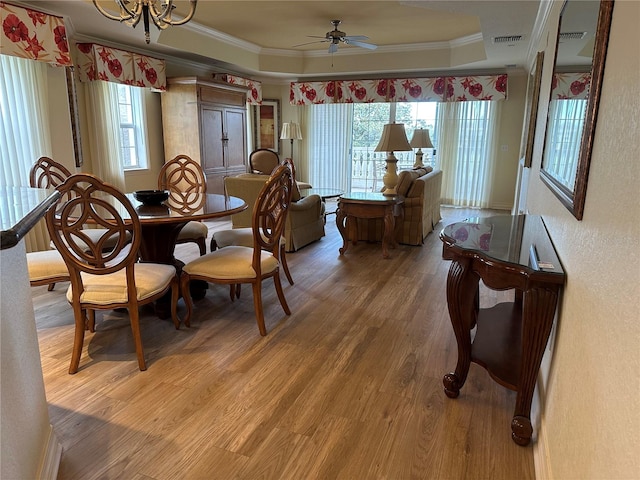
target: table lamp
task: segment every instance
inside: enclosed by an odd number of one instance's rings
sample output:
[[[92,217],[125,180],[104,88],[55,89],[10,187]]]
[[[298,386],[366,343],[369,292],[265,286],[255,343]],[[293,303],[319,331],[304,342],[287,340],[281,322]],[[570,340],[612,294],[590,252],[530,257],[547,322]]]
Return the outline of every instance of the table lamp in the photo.
[[[419,149],[416,153],[416,159],[413,168],[419,168],[424,167],[423,160],[423,153],[421,148],[434,148],[430,138],[429,131],[428,129],[423,129],[419,128],[414,130],[412,138],[410,142],[411,147]]]
[[[407,139],[403,124],[392,123],[384,125],[381,139],[374,151],[378,152],[385,151],[387,152],[386,164],[387,162],[386,172],[383,177],[383,181],[385,188],[383,195],[397,195],[396,186],[398,181],[397,170],[397,159],[394,155],[393,151],[411,151],[412,149]]]
[[[301,131],[299,125],[296,123],[291,122],[289,123],[283,123],[282,128],[280,139],[283,140],[290,140],[291,144],[291,157],[293,160],[293,141],[302,139]]]

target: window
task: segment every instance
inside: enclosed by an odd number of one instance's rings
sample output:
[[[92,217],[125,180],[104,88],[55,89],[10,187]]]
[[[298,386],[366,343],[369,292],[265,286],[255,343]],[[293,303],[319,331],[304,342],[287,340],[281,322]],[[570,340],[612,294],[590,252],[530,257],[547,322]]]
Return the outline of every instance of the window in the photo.
[[[496,155],[496,134],[501,102],[486,101],[441,102],[366,103],[317,105],[310,106],[308,120],[310,127],[309,159],[323,159],[317,162],[311,160],[309,166],[309,182],[329,188],[338,188],[349,191],[380,191],[385,170],[387,152],[375,152],[384,124],[394,121],[404,124],[409,141],[415,128],[425,128],[429,130],[434,149],[423,149],[423,164],[444,170],[442,197],[447,204],[476,207],[487,207],[490,202],[491,183]],[[397,170],[411,169],[415,161],[415,149],[411,151],[394,152],[398,161]]]
[[[147,168],[147,157],[146,153],[143,104],[143,89],[127,85],[117,84],[118,98],[119,126],[121,146],[120,157],[121,164],[125,170],[143,169]]]

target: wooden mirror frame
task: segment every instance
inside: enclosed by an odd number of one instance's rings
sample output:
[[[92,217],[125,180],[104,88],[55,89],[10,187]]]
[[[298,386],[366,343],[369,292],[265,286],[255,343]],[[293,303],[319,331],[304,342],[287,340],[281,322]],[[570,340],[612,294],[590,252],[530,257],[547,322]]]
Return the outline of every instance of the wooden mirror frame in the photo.
[[[582,220],[586,196],[588,176],[600,96],[613,9],[614,0],[601,0],[600,4],[594,45],[594,49],[591,70],[591,78],[589,96],[587,102],[586,111],[579,154],[577,161],[576,175],[573,192],[562,184],[544,169],[546,152],[543,151],[543,155],[540,173],[541,179],[577,219]],[[556,43],[556,54],[553,71],[555,75],[562,16],[558,26],[558,37]],[[549,105],[552,100],[550,94]]]
[[[526,101],[525,102],[525,124],[523,130],[523,137],[521,143],[521,147],[520,158],[524,159],[524,167],[530,168],[532,163],[533,151],[537,118],[539,97],[542,75],[542,69],[544,57],[544,52],[538,52],[536,56],[536,60],[531,73],[528,78]]]

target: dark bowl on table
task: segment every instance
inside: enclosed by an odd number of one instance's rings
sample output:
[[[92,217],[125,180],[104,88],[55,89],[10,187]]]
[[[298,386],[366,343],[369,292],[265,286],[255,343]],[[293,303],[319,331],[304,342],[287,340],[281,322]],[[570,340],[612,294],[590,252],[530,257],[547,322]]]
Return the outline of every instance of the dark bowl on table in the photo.
[[[169,196],[169,192],[165,190],[140,190],[134,192],[134,198],[143,204],[148,206],[153,205],[159,205],[163,202],[167,200]]]

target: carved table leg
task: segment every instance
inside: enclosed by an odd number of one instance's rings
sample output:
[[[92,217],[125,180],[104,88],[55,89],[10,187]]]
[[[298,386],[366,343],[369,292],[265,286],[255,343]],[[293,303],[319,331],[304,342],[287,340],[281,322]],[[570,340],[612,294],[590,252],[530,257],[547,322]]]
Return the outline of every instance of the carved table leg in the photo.
[[[343,255],[346,251],[348,247],[348,236],[346,230],[345,224],[346,216],[343,209],[339,206],[336,212],[336,224],[340,234],[343,240],[343,246],[339,250],[340,255]]]
[[[552,326],[555,313],[558,293],[551,289],[535,288],[524,292],[522,335],[522,362],[515,410],[511,425],[513,441],[519,445],[525,446],[529,444],[533,430],[530,418],[531,404],[540,365]]]
[[[384,229],[382,243],[383,258],[389,258],[388,246],[392,246],[392,248],[395,248],[394,238],[395,230],[395,221],[392,208],[386,208],[384,216]]]
[[[174,257],[174,252],[176,243],[179,233],[187,222],[181,223],[153,224],[147,223],[141,223],[142,235],[142,240],[140,248],[140,253],[141,261],[146,262],[160,263],[174,266],[180,276],[184,263]],[[155,302],[155,307],[156,315],[162,319],[170,318],[171,304],[171,295],[170,292]],[[207,282],[195,281],[190,284],[190,293],[193,299],[196,300],[203,298],[208,287]]]
[[[446,374],[443,379],[444,389],[446,395],[451,398],[457,398],[460,391],[466,380],[471,360],[471,348],[470,325],[474,325],[477,317],[477,306],[476,302],[479,282],[479,276],[470,269],[470,260],[465,259],[461,260],[452,260],[447,280],[447,299],[450,318],[456,338],[458,350],[458,358],[455,372]]]

